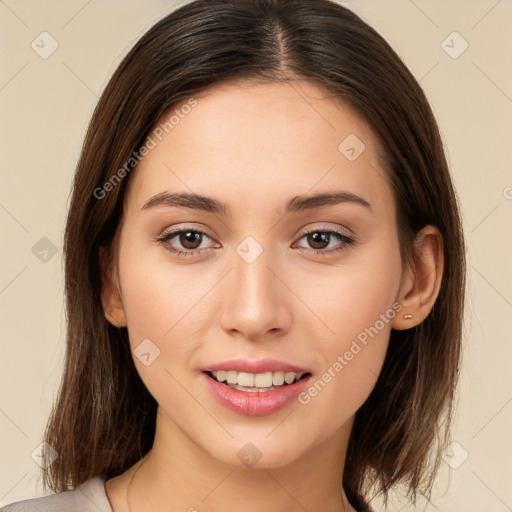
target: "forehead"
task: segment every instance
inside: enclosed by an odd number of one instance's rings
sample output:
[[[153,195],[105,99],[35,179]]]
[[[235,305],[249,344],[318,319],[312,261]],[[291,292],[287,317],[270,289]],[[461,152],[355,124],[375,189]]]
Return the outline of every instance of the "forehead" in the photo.
[[[307,80],[275,83],[254,83],[240,82],[220,84],[174,106],[161,116],[150,134],[154,142],[153,148],[140,162],[131,179],[130,199],[139,209],[150,196],[162,191],[178,189],[184,191],[209,195],[214,187],[219,198],[228,203],[247,194],[255,201],[259,200],[267,202],[271,195],[282,201],[292,193],[304,194],[309,190],[342,187],[354,193],[365,194],[375,201],[377,195],[384,193],[389,201],[389,192],[379,157],[379,141],[365,121],[351,108],[314,83]]]

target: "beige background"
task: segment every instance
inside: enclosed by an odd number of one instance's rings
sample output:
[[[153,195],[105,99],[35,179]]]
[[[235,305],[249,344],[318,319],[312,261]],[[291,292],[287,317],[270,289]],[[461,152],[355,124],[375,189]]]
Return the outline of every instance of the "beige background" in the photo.
[[[40,469],[30,455],[40,443],[45,422],[56,393],[62,369],[65,335],[62,288],[62,236],[71,181],[86,127],[100,93],[122,57],[147,28],[173,9],[177,2],[158,0],[106,1],[96,0],[48,1],[0,0],[0,146],[1,154],[0,225],[2,241],[0,284],[1,329],[0,458],[0,504],[42,493]],[[467,239],[469,264],[465,351],[454,440],[458,443],[444,467],[431,505],[423,501],[417,510],[459,512],[512,511],[512,412],[511,341],[512,293],[511,251],[512,189],[510,123],[512,116],[512,0],[472,0],[355,0],[346,3],[381,33],[399,53],[424,88],[438,118],[462,206]],[[56,51],[44,60],[30,45],[45,30],[59,43]],[[469,47],[457,58],[450,57],[441,44],[454,30],[462,37],[451,35],[444,45],[454,56],[467,41]],[[414,510],[394,499],[389,511]],[[34,255],[48,249],[46,263]]]

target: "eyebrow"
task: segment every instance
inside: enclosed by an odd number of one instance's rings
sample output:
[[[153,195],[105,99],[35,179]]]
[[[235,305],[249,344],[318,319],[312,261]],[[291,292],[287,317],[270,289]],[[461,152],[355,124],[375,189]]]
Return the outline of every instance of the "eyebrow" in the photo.
[[[177,193],[161,192],[149,198],[140,210],[146,210],[163,206],[172,207],[183,207],[202,210],[208,212],[225,216],[229,216],[231,212],[229,205],[218,200],[208,197],[192,193]],[[345,203],[351,203],[360,205],[372,211],[370,203],[365,199],[353,193],[345,191],[339,191],[330,193],[322,193],[314,195],[304,196],[296,196],[290,199],[286,204],[285,209],[285,213],[291,213],[328,206]]]

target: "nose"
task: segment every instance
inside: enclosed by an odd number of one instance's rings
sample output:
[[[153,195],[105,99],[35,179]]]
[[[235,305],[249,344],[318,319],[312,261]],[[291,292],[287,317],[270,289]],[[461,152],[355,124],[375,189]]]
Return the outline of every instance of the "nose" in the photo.
[[[282,267],[271,257],[270,252],[264,250],[255,261],[249,262],[235,253],[233,259],[234,268],[227,277],[223,292],[225,298],[222,302],[222,311],[220,317],[221,327],[231,335],[237,334],[253,341],[288,331],[292,321],[291,306],[292,294],[284,284],[286,277],[278,270]]]

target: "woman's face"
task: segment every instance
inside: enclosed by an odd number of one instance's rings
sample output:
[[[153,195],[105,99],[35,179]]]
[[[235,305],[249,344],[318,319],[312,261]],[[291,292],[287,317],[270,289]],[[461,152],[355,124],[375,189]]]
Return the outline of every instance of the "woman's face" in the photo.
[[[311,82],[263,84],[226,84],[214,87],[167,113],[152,133],[147,153],[130,178],[119,236],[117,271],[122,307],[117,322],[127,325],[137,371],[160,406],[160,427],[183,436],[208,455],[231,465],[247,465],[247,454],[261,467],[277,467],[294,462],[320,444],[347,440],[355,414],[373,389],[384,361],[393,319],[401,308],[397,301],[402,275],[393,196],[377,156],[378,141],[369,128],[351,109],[333,101]],[[296,384],[283,385],[282,378],[295,379],[304,374]],[[232,381],[219,383],[208,371],[220,370],[216,378]],[[233,389],[234,383],[251,387],[252,391]]]

